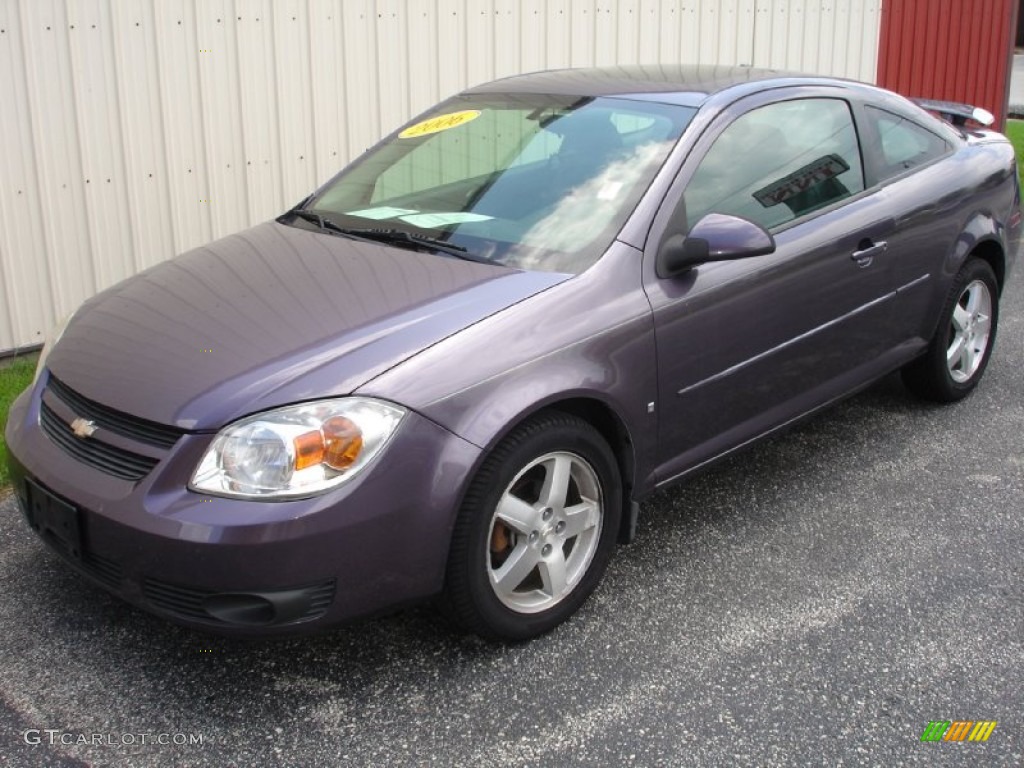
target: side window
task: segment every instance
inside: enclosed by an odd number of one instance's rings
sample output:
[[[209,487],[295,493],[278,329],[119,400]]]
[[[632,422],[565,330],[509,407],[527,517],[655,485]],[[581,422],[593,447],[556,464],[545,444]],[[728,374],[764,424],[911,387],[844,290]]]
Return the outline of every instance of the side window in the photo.
[[[685,193],[688,228],[706,214],[714,212],[741,216],[770,229],[864,190],[864,179],[857,136],[848,104],[843,99],[813,98],[776,103],[753,110],[738,118],[722,132],[701,162]]]
[[[865,152],[879,160],[880,182],[914,168],[946,155],[950,150],[948,143],[942,138],[909,120],[879,108],[867,106],[865,112],[875,129],[876,141],[865,147]]]

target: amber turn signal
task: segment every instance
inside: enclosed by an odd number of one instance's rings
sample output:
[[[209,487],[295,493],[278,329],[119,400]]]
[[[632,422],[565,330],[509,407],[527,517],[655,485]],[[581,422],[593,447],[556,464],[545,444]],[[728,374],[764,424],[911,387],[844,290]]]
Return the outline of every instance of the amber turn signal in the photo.
[[[321,428],[325,444],[323,463],[336,470],[345,470],[355,462],[363,448],[362,432],[354,422],[344,416],[335,416],[324,421]]]
[[[356,424],[348,418],[337,416],[324,421],[320,430],[307,432],[293,439],[295,451],[295,470],[299,471],[322,463],[338,471],[345,470],[355,462],[363,447],[362,433]]]

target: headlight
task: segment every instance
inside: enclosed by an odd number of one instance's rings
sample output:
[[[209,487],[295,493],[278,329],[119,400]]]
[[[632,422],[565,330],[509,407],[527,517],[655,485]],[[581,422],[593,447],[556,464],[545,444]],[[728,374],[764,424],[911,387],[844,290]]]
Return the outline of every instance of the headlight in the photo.
[[[33,384],[37,381],[45,367],[46,361],[53,348],[60,339],[76,312],[71,312],[50,329],[45,338],[36,367],[33,380]]]
[[[315,495],[337,486],[358,474],[385,445],[407,411],[397,406],[373,399],[353,397],[312,402],[261,413],[236,422],[220,431],[207,451],[193,476],[190,486],[193,490],[216,495],[268,500]]]

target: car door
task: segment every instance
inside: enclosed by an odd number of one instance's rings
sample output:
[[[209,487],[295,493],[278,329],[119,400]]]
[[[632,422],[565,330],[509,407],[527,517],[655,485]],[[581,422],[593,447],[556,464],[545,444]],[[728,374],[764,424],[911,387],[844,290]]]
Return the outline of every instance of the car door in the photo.
[[[889,239],[894,283],[898,289],[893,313],[895,333],[907,340],[918,339],[923,346],[933,330],[936,313],[935,300],[935,283],[942,280],[951,244],[957,243],[964,222],[965,202],[979,180],[966,157],[952,158],[955,139],[923,126],[897,111],[878,105],[864,104],[862,144],[868,178],[881,187],[879,191],[896,224],[896,230]],[[968,247],[963,240],[957,247]]]
[[[894,294],[891,265],[885,244],[894,222],[879,197],[865,190],[859,143],[850,105],[835,89],[779,90],[742,100],[727,108],[695,144],[656,218],[645,251],[645,285],[653,312],[658,358],[659,482],[665,482],[840,395],[883,366],[891,346],[889,303]],[[777,250],[770,255],[698,266],[674,277],[658,277],[655,264],[660,243],[672,233],[685,232],[710,211],[741,216],[762,225],[774,235]]]

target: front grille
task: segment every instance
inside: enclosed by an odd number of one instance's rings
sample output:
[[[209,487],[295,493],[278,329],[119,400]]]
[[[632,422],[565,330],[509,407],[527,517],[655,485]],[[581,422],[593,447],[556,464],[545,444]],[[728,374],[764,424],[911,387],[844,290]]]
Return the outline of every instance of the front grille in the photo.
[[[221,593],[174,584],[151,578],[145,578],[143,584],[143,596],[156,607],[178,616],[222,624],[226,623],[205,611],[205,603],[208,598]],[[291,620],[297,622],[315,619],[323,615],[333,602],[336,582],[332,579],[303,588],[309,600],[308,608],[302,615]]]
[[[41,403],[40,416],[40,425],[44,433],[56,444],[69,454],[80,461],[108,474],[130,481],[137,481],[146,476],[159,461],[154,458],[140,455],[91,438],[83,439],[75,436],[70,426],[56,415],[45,403]]]
[[[144,582],[143,589],[144,596],[154,605],[167,611],[181,616],[208,620],[212,618],[203,608],[203,602],[212,593],[208,591],[170,584],[156,579],[147,578]]]
[[[47,390],[64,402],[75,414],[94,422],[96,426],[152,446],[165,449],[170,449],[185,432],[177,428],[137,418],[92,401],[75,392],[51,374],[48,379]]]
[[[333,602],[335,591],[335,583],[333,579],[318,585],[312,589],[311,596],[311,601],[309,611],[304,615],[303,619],[309,619],[316,618],[324,614]]]

